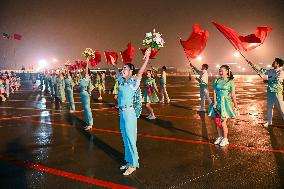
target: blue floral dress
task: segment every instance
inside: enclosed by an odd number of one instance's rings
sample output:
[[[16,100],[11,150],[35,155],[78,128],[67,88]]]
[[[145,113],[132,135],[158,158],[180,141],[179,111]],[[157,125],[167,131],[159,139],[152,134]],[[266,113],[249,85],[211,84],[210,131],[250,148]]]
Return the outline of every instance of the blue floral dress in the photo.
[[[226,78],[218,78],[213,81],[213,89],[215,90],[216,94],[216,107],[220,117],[223,122],[224,119],[231,118],[236,118],[237,114],[237,111],[235,110],[233,102],[231,96],[231,94],[234,90],[235,92],[235,86],[233,81]],[[216,115],[215,111],[213,107],[214,102],[212,102],[208,110],[208,115],[212,117],[216,117]]]

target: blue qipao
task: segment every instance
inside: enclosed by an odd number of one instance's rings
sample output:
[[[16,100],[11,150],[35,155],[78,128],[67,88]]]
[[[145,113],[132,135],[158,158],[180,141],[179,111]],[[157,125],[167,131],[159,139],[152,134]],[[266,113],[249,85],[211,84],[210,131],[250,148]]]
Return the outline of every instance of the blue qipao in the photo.
[[[67,99],[69,103],[70,110],[74,110],[73,111],[75,110],[75,105],[73,91],[74,85],[75,85],[72,78],[69,76],[68,76],[64,78],[65,84],[65,90],[67,98]]]
[[[141,91],[139,86],[140,84],[140,79],[138,78],[135,79],[131,78],[125,81],[120,73],[118,76],[119,87],[118,85],[118,103],[120,114],[120,127],[125,150],[125,160],[130,167],[138,168],[139,166],[138,160],[139,158],[136,145],[137,139],[137,117],[139,117],[139,111],[141,114],[142,106],[137,105],[138,103],[142,105],[141,100]]]
[[[90,105],[90,100],[91,92],[93,89],[93,84],[92,86],[90,78],[85,78],[85,77],[80,80],[79,89],[80,87],[80,94],[83,108],[84,112],[84,115],[86,119],[86,122],[88,126],[93,125],[93,120],[92,113]]]

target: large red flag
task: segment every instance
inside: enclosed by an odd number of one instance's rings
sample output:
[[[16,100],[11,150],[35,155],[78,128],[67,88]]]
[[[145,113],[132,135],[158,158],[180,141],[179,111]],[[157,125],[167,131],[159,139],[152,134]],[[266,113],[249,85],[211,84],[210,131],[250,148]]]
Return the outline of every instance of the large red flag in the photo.
[[[117,63],[118,58],[118,54],[115,52],[110,52],[104,51],[104,53],[106,60],[107,64],[109,64],[116,65]]]
[[[180,42],[183,47],[187,57],[194,58],[195,58],[201,54],[201,53],[204,49],[206,45],[208,37],[209,37],[209,32],[205,30],[201,29],[200,25],[196,24],[195,24],[192,26],[193,30],[189,38],[185,41],[182,41],[180,38]]]
[[[161,49],[151,49],[151,53],[149,57],[150,59],[154,59],[154,58],[159,51]],[[144,56],[145,54],[145,53],[147,49],[147,48],[142,49],[140,48],[139,48]]]
[[[91,64],[92,67],[94,67],[98,65],[98,63],[100,63],[102,59],[101,54],[97,51],[95,51],[94,55],[95,56],[89,59],[89,60]]]
[[[122,51],[120,51],[121,56],[122,60],[122,61],[124,64],[129,63],[131,63],[134,55],[134,46],[133,48],[130,42],[129,42],[127,46],[128,48],[126,50]]]
[[[237,50],[242,51],[249,51],[263,44],[266,38],[272,30],[272,27],[265,26],[257,27],[255,33],[244,36],[239,35],[237,32],[230,28],[215,22],[212,22],[216,27],[231,43]]]

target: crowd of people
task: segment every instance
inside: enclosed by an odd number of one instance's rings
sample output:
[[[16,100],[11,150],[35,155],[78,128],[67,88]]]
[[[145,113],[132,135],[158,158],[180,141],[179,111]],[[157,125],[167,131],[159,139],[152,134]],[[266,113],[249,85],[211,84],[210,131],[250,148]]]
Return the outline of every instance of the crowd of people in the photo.
[[[148,113],[147,119],[151,120],[156,119],[151,103],[170,103],[170,99],[167,92],[167,69],[164,65],[159,71],[153,68],[146,70],[144,78],[142,82],[142,76],[149,60],[150,51],[146,50],[144,61],[137,74],[134,64],[129,63],[125,64],[120,72],[116,67],[116,72],[111,73],[110,76],[113,80],[112,95],[117,104],[116,107],[119,111],[121,132],[125,149],[125,164],[119,169],[124,170],[123,175],[129,175],[139,167],[138,158],[138,153],[136,145],[137,137],[137,119],[140,115],[142,110],[142,102],[144,102]],[[70,71],[67,66],[63,69],[52,70],[46,71],[40,74],[40,89],[48,93],[53,101],[57,100],[62,103],[68,102],[70,114],[76,110],[73,92],[76,85],[80,93],[82,105],[86,122],[85,130],[90,130],[93,126],[93,118],[90,104],[93,89],[97,89],[99,95],[98,100],[102,100],[106,90],[106,72],[91,73],[87,64],[87,68]],[[200,88],[200,112],[206,112],[205,103],[207,100],[209,107],[208,112],[208,116],[212,117],[216,125],[218,136],[213,144],[223,147],[229,144],[227,122],[231,119],[235,119],[239,114],[238,105],[235,92],[235,88],[233,72],[228,65],[222,65],[219,69],[219,76],[213,82],[213,95],[210,99],[209,91],[208,74],[209,65],[203,64],[200,70],[190,63],[191,68],[195,74]],[[268,76],[264,81],[267,85],[267,122],[265,126],[272,125],[272,117],[274,104],[279,109],[284,120],[283,83],[284,77],[283,60],[276,58],[272,65],[273,69],[267,70],[256,65],[249,61],[248,62],[254,70]],[[20,88],[20,80],[12,73],[0,73],[0,85],[2,102],[9,98],[9,93],[12,93]],[[142,93],[139,84],[144,82],[144,90]],[[33,77],[34,90],[36,87],[36,78]],[[159,90],[156,82],[156,78],[159,78]]]
[[[17,75],[13,72],[8,72],[6,71],[2,73],[0,70],[0,100],[3,102],[7,100],[10,96],[10,94],[16,92],[14,91],[18,91],[21,85],[20,82],[20,78],[16,76]]]

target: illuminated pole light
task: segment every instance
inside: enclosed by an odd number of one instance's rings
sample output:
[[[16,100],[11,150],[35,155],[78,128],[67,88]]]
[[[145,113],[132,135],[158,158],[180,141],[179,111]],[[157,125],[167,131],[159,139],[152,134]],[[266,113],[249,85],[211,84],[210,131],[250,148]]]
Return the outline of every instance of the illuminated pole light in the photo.
[[[53,62],[57,62],[58,60],[55,58],[52,59]]]
[[[238,66],[239,69],[241,69],[241,66]]]
[[[216,68],[220,68],[220,65],[218,64],[217,63]]]
[[[245,71],[246,69],[247,68],[242,68],[242,71]]]
[[[267,65],[267,68],[271,68],[271,65]]]

